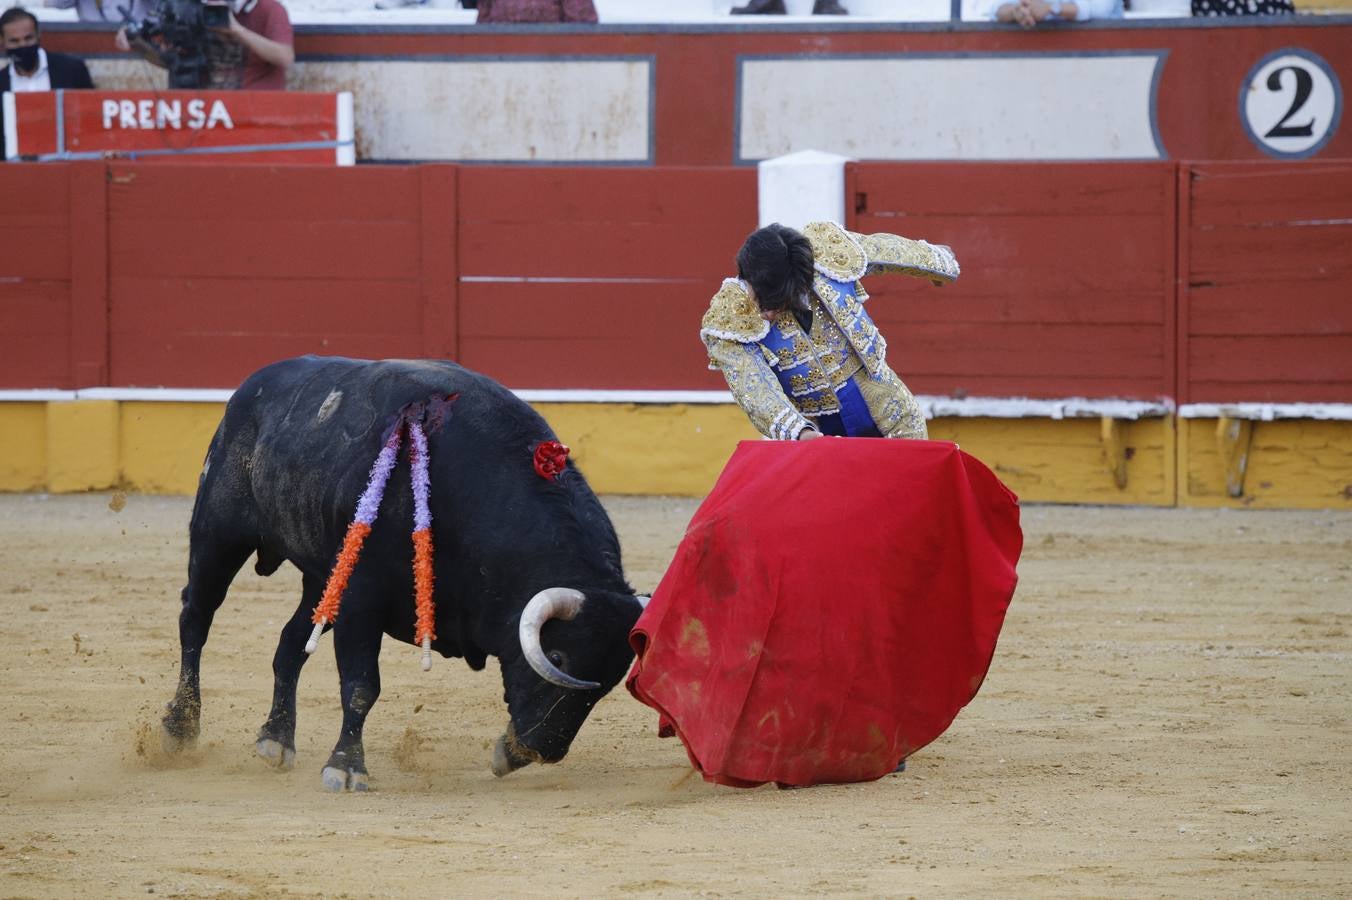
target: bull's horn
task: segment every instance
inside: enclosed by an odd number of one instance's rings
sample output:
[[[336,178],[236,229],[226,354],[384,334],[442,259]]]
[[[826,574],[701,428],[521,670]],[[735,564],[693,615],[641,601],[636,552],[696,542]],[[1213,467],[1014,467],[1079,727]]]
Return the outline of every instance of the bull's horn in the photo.
[[[574,589],[554,587],[542,590],[529,601],[521,616],[519,626],[519,640],[527,662],[541,678],[556,686],[580,690],[588,690],[600,687],[598,682],[578,680],[556,667],[547,657],[541,645],[540,634],[543,625],[552,618],[571,620],[579,613],[586,599],[582,593]]]
[[[639,594],[635,596],[635,598],[642,609],[646,609],[646,607],[651,600],[651,596]]]

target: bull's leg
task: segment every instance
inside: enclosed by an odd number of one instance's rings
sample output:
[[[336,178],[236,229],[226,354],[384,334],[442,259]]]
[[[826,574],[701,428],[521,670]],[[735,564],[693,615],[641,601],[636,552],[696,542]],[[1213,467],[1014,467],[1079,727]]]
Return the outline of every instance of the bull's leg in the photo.
[[[323,582],[305,574],[301,601],[295,613],[282,630],[273,661],[274,691],[271,709],[267,719],[259,730],[256,745],[258,755],[280,769],[289,770],[294,767],[295,753],[296,704],[297,687],[302,667],[310,656],[303,650],[312,628],[311,616],[322,595]]]
[[[179,620],[181,654],[180,677],[176,693],[163,719],[162,744],[168,753],[195,746],[200,730],[200,659],[215,613],[222,603],[233,578],[252,551],[250,547],[194,534],[191,539],[188,582],[181,593],[182,605]]]
[[[343,724],[339,739],[322,772],[323,786],[330,791],[364,791],[368,789],[368,773],[365,766],[362,734],[365,718],[381,693],[378,660],[383,630],[378,619],[371,615],[350,615],[345,611],[340,615],[334,631],[336,654],[340,680],[343,711]]]

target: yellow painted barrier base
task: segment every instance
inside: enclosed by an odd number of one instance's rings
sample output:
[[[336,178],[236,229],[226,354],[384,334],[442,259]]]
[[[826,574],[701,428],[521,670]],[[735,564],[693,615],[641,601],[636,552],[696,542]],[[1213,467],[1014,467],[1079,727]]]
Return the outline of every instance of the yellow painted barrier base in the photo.
[[[1261,508],[1327,508],[1352,510],[1352,422],[1300,420],[1261,422],[1163,417],[1138,420],[942,418],[929,423],[932,439],[953,441],[988,465],[1026,502]],[[205,453],[223,410],[222,403],[75,400],[0,403],[0,490],[65,492],[117,488],[152,494],[193,494]],[[537,403],[595,489],[602,493],[701,496],[708,492],[738,441],[758,439],[740,410],[733,405]]]

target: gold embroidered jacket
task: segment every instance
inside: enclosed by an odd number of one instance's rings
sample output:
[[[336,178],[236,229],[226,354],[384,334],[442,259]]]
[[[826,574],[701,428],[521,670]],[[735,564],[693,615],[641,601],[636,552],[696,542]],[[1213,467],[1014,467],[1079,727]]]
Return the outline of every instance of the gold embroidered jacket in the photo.
[[[886,363],[886,343],[862,305],[869,298],[858,278],[876,272],[897,272],[932,279],[937,285],[955,280],[960,270],[950,248],[888,234],[859,235],[830,222],[818,222],[801,229],[813,247],[815,275],[811,300],[811,332],[806,334],[790,311],[782,311],[773,323],[764,320],[744,281],[726,278],[702,319],[700,334],[709,352],[710,367],[722,371],[734,397],[760,433],[775,439],[794,439],[818,417],[840,411],[835,391],[851,380],[859,390],[880,433],[885,436],[923,438],[927,435],[924,416],[912,394]]]

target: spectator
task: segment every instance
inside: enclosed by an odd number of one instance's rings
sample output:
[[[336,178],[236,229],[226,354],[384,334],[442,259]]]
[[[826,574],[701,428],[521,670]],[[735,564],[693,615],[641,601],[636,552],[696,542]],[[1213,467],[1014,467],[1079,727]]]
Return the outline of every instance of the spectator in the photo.
[[[596,24],[598,19],[593,0],[477,0],[477,24],[517,23],[557,23],[570,22]]]
[[[781,15],[786,14],[785,0],[751,0],[745,6],[735,7],[730,10],[731,15],[745,15],[768,14]],[[836,0],[815,0],[812,11],[813,15],[847,15],[849,11]]]
[[[66,9],[75,8],[80,22],[104,22],[125,24],[128,17],[133,21],[142,21],[151,10],[151,0],[44,0],[44,7]],[[122,12],[124,8],[128,11],[125,17]]]
[[[1292,0],[1191,0],[1191,15],[1197,17],[1231,16],[1244,15],[1284,15],[1296,13]]]
[[[21,7],[8,8],[0,17],[0,27],[9,63],[0,73],[0,92],[24,92],[63,89],[92,89],[94,86],[86,64],[79,58],[59,53],[49,53],[40,46],[40,35],[37,18]]]
[[[215,30],[212,38],[204,49],[207,65],[206,77],[199,87],[220,90],[286,90],[286,73],[295,61],[293,30],[285,7],[276,0],[230,0],[229,26]],[[132,49],[125,28],[118,32],[115,43],[120,50]],[[138,51],[154,64],[164,66],[165,62],[150,49],[138,46]]]
[[[0,32],[9,62],[0,72],[0,92],[29,92],[62,89],[92,89],[94,86],[86,64],[79,58],[58,53],[49,53],[40,46],[39,26],[36,17],[23,8],[15,6],[8,9],[0,16]],[[0,157],[4,154],[4,120],[0,113]]]
[[[1093,19],[1107,19],[1122,18],[1124,13],[1123,0],[1015,0],[1008,2],[995,1],[990,14],[991,19],[1004,23],[1015,23],[1026,29],[1048,22],[1081,22]]]

